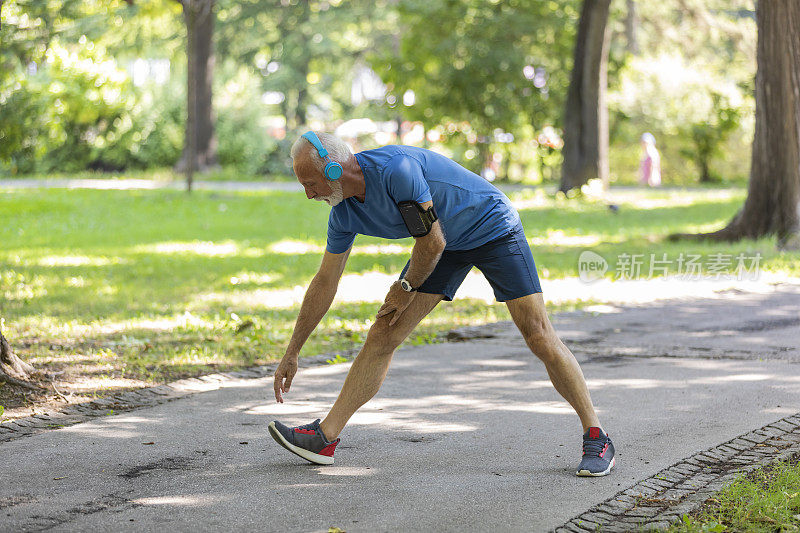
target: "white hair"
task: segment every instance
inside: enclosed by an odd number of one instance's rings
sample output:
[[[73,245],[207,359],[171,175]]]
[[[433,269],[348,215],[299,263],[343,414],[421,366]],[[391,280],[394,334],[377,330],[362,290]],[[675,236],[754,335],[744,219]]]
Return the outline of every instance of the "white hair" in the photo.
[[[353,154],[348,144],[336,136],[328,133],[319,132],[317,135],[322,145],[328,152],[328,157],[333,161],[343,164],[347,162]],[[309,152],[309,156],[312,163],[322,172],[326,163],[319,155],[318,151],[312,147]],[[290,153],[292,159],[294,160],[300,151],[304,143],[311,144],[306,138],[301,136],[293,143]]]

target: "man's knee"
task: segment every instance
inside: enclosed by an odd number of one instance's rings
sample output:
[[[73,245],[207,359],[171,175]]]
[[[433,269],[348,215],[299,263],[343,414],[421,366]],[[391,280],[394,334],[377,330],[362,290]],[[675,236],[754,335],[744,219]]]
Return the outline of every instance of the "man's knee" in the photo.
[[[547,317],[539,317],[531,318],[518,325],[521,333],[527,344],[535,354],[541,358],[546,358],[554,351],[559,341],[555,332]]]
[[[389,326],[390,316],[378,318],[375,323],[373,323],[368,332],[366,342],[375,352],[390,355],[403,341],[405,337],[396,326]]]

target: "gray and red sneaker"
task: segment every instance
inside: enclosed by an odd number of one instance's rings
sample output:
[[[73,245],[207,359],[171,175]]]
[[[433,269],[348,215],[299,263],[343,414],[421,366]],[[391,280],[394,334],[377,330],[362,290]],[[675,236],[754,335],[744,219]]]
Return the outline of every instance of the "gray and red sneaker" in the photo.
[[[579,476],[602,476],[607,475],[615,464],[615,453],[614,446],[610,438],[598,427],[590,427],[583,436],[583,456],[576,474]]]
[[[268,427],[271,436],[282,446],[293,453],[315,464],[329,465],[334,463],[334,452],[337,445],[340,441],[338,438],[332,442],[327,440],[319,426],[320,418],[311,423],[296,427],[289,427],[277,421],[271,422]]]

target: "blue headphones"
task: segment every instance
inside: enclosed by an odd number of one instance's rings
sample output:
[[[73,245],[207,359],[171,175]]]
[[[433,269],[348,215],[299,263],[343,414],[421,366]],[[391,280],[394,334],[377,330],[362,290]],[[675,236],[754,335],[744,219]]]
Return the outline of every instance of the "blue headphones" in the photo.
[[[316,149],[319,155],[324,161],[327,160],[323,172],[326,179],[333,181],[338,179],[342,176],[343,170],[341,164],[331,160],[328,156],[328,151],[323,146],[316,134],[312,131],[308,131],[301,136],[308,140]]]

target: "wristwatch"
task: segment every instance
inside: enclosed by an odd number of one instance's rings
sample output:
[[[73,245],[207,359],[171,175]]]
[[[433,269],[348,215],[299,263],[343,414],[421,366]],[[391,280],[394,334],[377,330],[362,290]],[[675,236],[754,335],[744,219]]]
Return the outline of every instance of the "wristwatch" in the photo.
[[[405,278],[401,278],[399,281],[401,287],[404,291],[408,292],[412,292],[417,290],[418,289],[412,287],[412,286]]]

